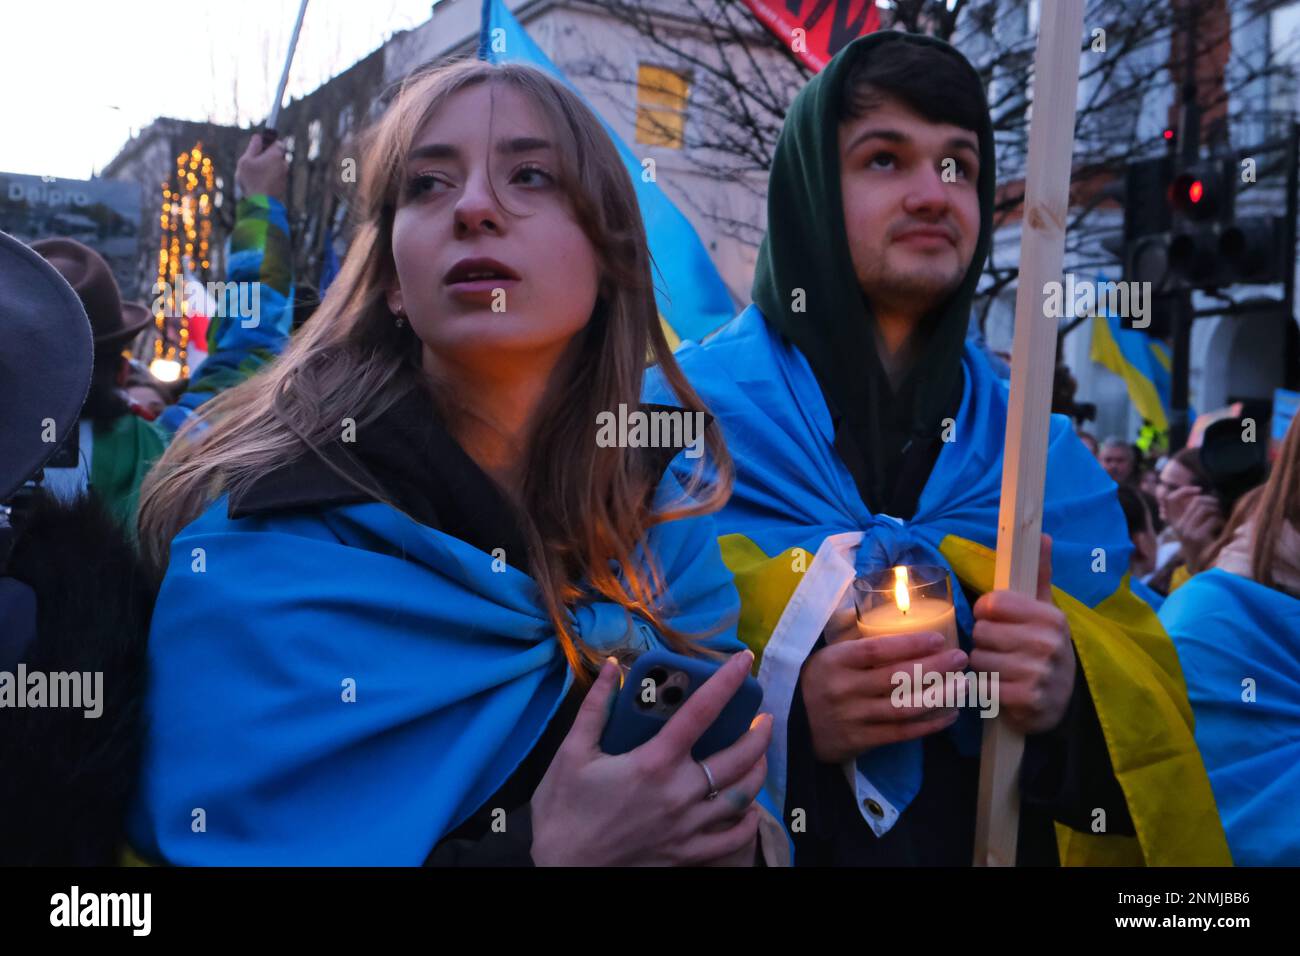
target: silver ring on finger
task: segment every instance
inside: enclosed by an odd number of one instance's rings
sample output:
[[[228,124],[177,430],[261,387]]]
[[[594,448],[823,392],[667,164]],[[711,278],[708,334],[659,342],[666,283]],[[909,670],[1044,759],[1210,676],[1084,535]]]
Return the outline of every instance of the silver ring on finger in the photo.
[[[697,764],[701,767],[707,779],[709,790],[707,795],[707,799],[712,800],[717,798],[720,792],[716,784],[715,778],[707,764],[702,760],[696,760]]]

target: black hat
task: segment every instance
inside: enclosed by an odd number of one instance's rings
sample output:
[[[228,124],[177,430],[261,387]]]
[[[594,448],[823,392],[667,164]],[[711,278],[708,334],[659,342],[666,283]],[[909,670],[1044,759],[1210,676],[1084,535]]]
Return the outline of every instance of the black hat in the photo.
[[[89,389],[93,358],[92,330],[81,300],[57,269],[35,251],[0,231],[0,415],[0,503],[6,500],[47,462],[77,422]]]
[[[1245,493],[1263,482],[1267,475],[1267,434],[1260,440],[1244,441],[1246,417],[1233,417],[1212,422],[1205,430],[1200,447],[1200,460],[1214,488],[1225,499],[1225,507],[1228,511]]]

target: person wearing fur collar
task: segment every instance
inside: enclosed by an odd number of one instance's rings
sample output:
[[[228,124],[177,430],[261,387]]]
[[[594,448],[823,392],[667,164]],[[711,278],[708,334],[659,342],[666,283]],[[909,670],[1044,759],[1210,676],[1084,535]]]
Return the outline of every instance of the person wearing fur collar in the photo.
[[[61,499],[42,487],[38,480],[65,439],[77,426],[92,376],[93,332],[82,301],[55,267],[14,238],[0,232],[0,405],[6,412],[0,423],[0,678],[0,865],[105,865],[116,861],[125,809],[138,764],[143,659],[148,627],[149,592],[132,544],[98,494]]]

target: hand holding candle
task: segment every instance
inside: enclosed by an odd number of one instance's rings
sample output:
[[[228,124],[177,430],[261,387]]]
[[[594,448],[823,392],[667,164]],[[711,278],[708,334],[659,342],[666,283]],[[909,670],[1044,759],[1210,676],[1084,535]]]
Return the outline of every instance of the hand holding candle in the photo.
[[[963,671],[968,658],[957,646],[956,622],[946,569],[911,567],[900,573],[893,569],[855,582],[825,627],[827,646],[813,654],[803,667],[798,685],[805,705],[814,753],[820,762],[839,763],[875,747],[922,737],[946,729],[957,717],[957,710],[945,707],[896,706],[892,699],[896,672],[913,673],[918,665],[924,674]]]

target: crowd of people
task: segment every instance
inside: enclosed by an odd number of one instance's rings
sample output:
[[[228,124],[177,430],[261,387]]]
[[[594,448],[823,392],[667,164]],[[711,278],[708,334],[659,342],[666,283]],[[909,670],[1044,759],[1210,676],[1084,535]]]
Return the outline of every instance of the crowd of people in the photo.
[[[1267,445],[1262,444],[1233,469],[1207,469],[1199,444],[1154,457],[1144,457],[1136,446],[1118,437],[1108,437],[1099,445],[1091,434],[1082,430],[1079,435],[1117,486],[1120,503],[1124,511],[1133,548],[1129,564],[1134,580],[1143,586],[1143,595],[1157,610],[1165,598],[1195,574],[1215,566],[1232,536],[1257,504],[1259,494],[1266,478]],[[1230,418],[1215,426],[1208,436],[1209,441],[1243,442],[1241,436],[1249,431],[1241,418]]]
[[[1038,591],[1033,597],[992,588],[1008,387],[966,329],[992,237],[996,178],[992,121],[979,76],[957,49],[928,37],[882,31],[851,42],[795,98],[776,149],[751,304],[718,332],[671,352],[657,310],[650,253],[630,178],[600,120],[566,87],[529,67],[457,61],[413,74],[366,136],[351,248],[312,317],[295,323],[283,149],[255,135],[242,159],[228,279],[262,284],[259,322],[212,319],[206,360],[178,393],[148,380],[122,354],[143,324],[95,252],[64,240],[0,246],[4,352],[21,375],[0,384],[3,407],[0,672],[101,672],[105,721],[42,706],[0,708],[0,860],[25,863],[520,865],[969,865],[973,855],[982,720],[967,707],[893,700],[896,671],[999,674],[1000,718],[1025,736],[1017,861],[1023,865],[1300,863],[1300,824],[1293,807],[1300,722],[1300,424],[1293,423],[1269,473],[1217,475],[1189,448],[1146,468],[1126,441],[1087,442],[1062,415],[1051,419]],[[603,753],[601,736],[629,661],[651,647],[710,662],[713,672],[648,741],[623,754]],[[950,578],[958,647],[929,631],[858,639],[853,580],[901,565],[939,566]],[[703,454],[595,441],[600,414],[642,405],[708,415]],[[763,686],[762,712],[727,745],[699,758],[696,747],[751,673]],[[80,439],[72,461],[59,461],[40,424]]]

